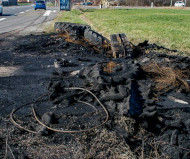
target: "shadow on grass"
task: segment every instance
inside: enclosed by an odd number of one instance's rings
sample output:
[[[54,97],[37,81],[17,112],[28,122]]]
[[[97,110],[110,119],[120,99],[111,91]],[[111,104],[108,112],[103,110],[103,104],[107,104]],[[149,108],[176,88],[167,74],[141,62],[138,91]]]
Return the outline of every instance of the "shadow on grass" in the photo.
[[[90,9],[80,8],[79,10],[83,12],[94,12],[94,10]]]

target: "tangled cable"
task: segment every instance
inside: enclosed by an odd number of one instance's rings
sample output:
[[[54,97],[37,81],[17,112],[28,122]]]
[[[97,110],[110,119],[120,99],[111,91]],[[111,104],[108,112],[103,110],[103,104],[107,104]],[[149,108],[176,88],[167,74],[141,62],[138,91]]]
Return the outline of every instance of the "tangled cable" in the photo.
[[[39,100],[43,98],[43,97],[48,95],[48,93],[42,95],[33,102],[32,102],[25,104],[22,105],[16,109],[13,109],[10,115],[10,121],[17,127],[31,133],[37,134],[38,132],[30,130],[22,126],[16,122],[13,116],[13,114],[22,108],[35,103],[41,102],[43,102]]]
[[[39,132],[31,130],[30,130],[26,128],[25,128],[16,122],[13,117],[13,114],[20,109],[28,105],[31,105],[32,110],[35,120],[41,125],[49,130],[56,132],[65,133],[75,133],[86,132],[102,126],[103,125],[108,121],[109,115],[109,114],[106,108],[105,107],[96,96],[95,94],[88,90],[84,88],[76,87],[72,87],[68,88],[63,88],[66,90],[82,90],[87,92],[93,96],[97,101],[103,109],[106,115],[106,117],[104,121],[102,123],[91,128],[80,130],[62,130],[53,128],[48,126],[41,121],[40,120],[37,116],[36,113],[35,109],[33,105],[34,104],[42,101],[38,101],[43,97],[47,95],[48,94],[45,94],[39,97],[36,101],[26,104],[25,104],[18,108],[12,111],[10,115],[10,119],[13,124],[17,127],[31,133],[37,134]],[[82,103],[86,104],[90,106],[92,106],[92,105],[86,102],[79,101]]]

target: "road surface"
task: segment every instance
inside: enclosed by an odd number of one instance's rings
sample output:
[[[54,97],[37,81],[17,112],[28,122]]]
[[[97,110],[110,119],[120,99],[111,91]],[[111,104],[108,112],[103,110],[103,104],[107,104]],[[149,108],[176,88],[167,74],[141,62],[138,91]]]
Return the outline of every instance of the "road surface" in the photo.
[[[34,10],[34,6],[32,5],[28,5],[26,6],[18,6],[4,7],[3,10],[3,14],[4,15],[0,16],[0,34],[5,33],[16,30],[20,29],[24,29],[30,26],[31,26],[43,23],[54,19],[56,16],[58,12],[59,8],[51,7],[47,7],[47,10]]]

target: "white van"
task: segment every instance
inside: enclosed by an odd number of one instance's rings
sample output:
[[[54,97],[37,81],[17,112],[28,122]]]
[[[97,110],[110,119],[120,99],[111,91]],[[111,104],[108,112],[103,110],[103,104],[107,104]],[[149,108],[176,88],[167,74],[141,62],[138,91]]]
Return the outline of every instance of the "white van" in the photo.
[[[185,5],[186,4],[182,1],[179,1],[175,2],[174,6],[177,7],[184,7]]]

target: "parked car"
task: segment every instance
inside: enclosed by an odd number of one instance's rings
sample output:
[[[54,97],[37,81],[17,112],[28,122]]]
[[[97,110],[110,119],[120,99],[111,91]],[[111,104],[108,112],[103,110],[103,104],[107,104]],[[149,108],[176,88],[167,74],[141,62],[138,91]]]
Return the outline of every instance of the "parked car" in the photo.
[[[179,1],[175,2],[174,6],[177,7],[184,7],[185,5],[186,4],[182,1]]]
[[[87,2],[85,3],[81,3],[81,5],[92,5],[92,2]]]
[[[92,5],[92,2],[86,2],[86,5]]]
[[[3,13],[3,7],[0,3],[0,15],[4,14]]]
[[[35,1],[34,9],[36,10],[37,9],[42,9],[46,10],[46,5],[45,1],[41,0],[36,0],[38,1]]]

